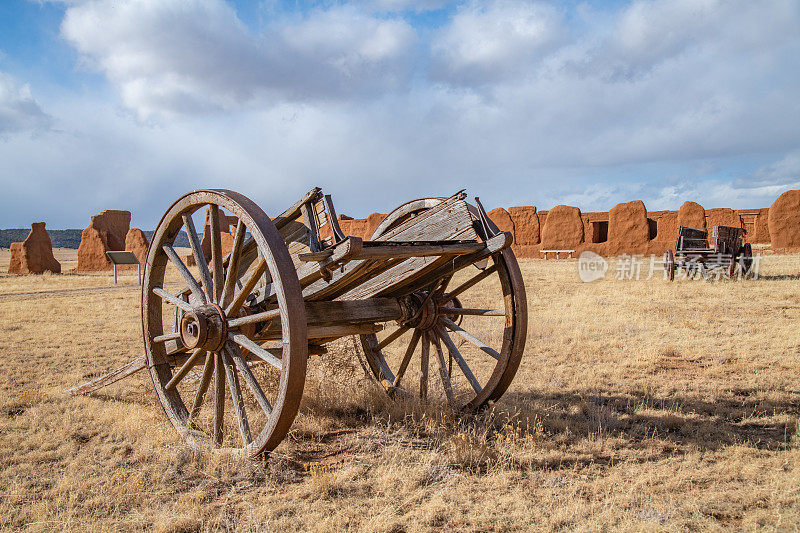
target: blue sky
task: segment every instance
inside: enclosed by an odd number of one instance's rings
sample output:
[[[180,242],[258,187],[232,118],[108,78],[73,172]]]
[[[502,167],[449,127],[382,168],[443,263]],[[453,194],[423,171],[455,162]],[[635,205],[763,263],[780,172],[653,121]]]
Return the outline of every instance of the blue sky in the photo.
[[[315,184],[333,194],[339,211],[355,216],[388,211],[407,199],[451,193],[465,187],[489,206],[535,205],[544,210],[562,202],[589,210],[607,210],[619,202],[642,198],[650,210],[675,209],[688,198],[709,207],[766,207],[784,190],[800,186],[800,2],[793,0],[762,1],[672,0],[594,3],[513,1],[369,0],[338,2],[187,0],[0,1],[0,182],[3,192],[0,227],[22,227],[43,219],[51,228],[84,227],[90,215],[104,209],[130,209],[135,226],[152,229],[169,204],[181,194],[200,187],[225,187],[243,192],[274,214]]]

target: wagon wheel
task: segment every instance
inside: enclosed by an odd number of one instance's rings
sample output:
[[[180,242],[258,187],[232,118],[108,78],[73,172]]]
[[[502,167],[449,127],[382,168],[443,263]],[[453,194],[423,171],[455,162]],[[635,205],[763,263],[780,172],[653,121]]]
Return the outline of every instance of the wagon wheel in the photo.
[[[523,281],[514,253],[507,249],[471,266],[437,280],[409,297],[418,311],[410,321],[389,326],[379,335],[360,335],[361,343],[371,370],[391,396],[416,381],[418,395],[424,399],[434,395],[444,399],[455,408],[474,409],[500,398],[511,382],[519,366],[523,354],[527,327],[527,305]],[[436,205],[441,199],[431,198],[408,202],[389,214],[373,235],[373,239],[395,227],[399,223]],[[503,301],[502,308],[496,310],[492,300]],[[438,378],[429,379],[431,363]],[[454,316],[460,317],[464,322],[454,321]]]
[[[739,257],[739,263],[741,267],[742,271],[742,277],[746,277],[751,273],[753,262],[752,247],[750,243],[745,243]]]
[[[731,255],[727,269],[728,278],[733,279],[736,271],[737,263],[735,256],[732,253]]]
[[[665,254],[665,270],[666,278],[670,281],[674,281],[676,268],[674,253],[672,250],[668,250]]]
[[[386,233],[408,220],[415,217],[440,203],[445,198],[422,198],[406,202],[397,208],[384,218],[374,231],[371,237],[372,240]]]
[[[194,448],[208,448],[215,445],[245,456],[255,456],[275,448],[287,433],[296,415],[304,387],[307,355],[307,334],[305,314],[299,282],[285,243],[268,216],[248,198],[228,190],[202,190],[187,194],[174,203],[160,221],[149,248],[145,267],[142,300],[143,332],[148,365],[156,394],[169,420]],[[277,295],[277,308],[260,312],[249,308],[250,296],[259,284],[272,284]],[[281,320],[282,338],[276,347],[262,347],[251,339],[256,329],[269,320]],[[238,218],[229,256],[223,259],[220,223],[223,208]],[[192,216],[206,212],[210,220],[211,258],[205,258]],[[183,229],[187,232],[197,268],[193,274],[174,250],[175,241]],[[178,332],[168,326],[178,307],[181,312]],[[231,409],[225,410],[228,395]]]

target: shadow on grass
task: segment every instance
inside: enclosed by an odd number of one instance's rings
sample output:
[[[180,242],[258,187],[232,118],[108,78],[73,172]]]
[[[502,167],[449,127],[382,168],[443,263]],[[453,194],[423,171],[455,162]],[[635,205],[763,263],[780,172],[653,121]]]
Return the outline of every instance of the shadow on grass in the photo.
[[[327,422],[318,430],[298,430],[293,434],[295,456],[302,461],[334,460],[342,454],[361,454],[389,445],[429,450],[447,457],[451,465],[475,471],[485,471],[500,462],[513,469],[559,469],[592,465],[607,466],[621,462],[646,463],[696,450],[715,451],[734,445],[763,450],[781,451],[792,447],[800,416],[800,394],[787,391],[778,399],[764,398],[761,391],[743,389],[726,392],[713,400],[681,394],[660,396],[641,391],[604,393],[586,390],[561,393],[509,392],[492,407],[473,413],[456,412],[437,404],[425,404],[409,399],[399,403],[389,401],[378,393],[335,398],[311,398],[303,404],[306,417]],[[520,447],[518,457],[503,448],[510,434]]]
[[[797,430],[796,420],[791,422],[775,422],[773,415],[800,416],[800,395],[787,391],[785,400],[760,399],[756,390],[741,389],[733,392],[731,396],[710,401],[686,395],[656,396],[638,390],[627,394],[605,394],[594,391],[581,391],[551,394],[527,393],[508,393],[497,403],[507,410],[517,409],[521,413],[547,413],[541,420],[549,433],[565,432],[577,435],[590,435],[619,436],[630,439],[631,443],[656,438],[673,443],[679,447],[691,446],[697,449],[712,451],[731,445],[741,445],[770,450],[782,450],[791,446],[791,440]]]

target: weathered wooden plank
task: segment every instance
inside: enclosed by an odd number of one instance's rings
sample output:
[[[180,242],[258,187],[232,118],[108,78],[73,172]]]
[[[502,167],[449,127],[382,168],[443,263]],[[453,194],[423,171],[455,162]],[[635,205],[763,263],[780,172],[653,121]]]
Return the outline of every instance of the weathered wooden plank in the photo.
[[[357,324],[346,324],[326,326],[308,326],[308,339],[336,338],[348,335],[361,335],[379,332],[383,329],[382,325],[370,323],[361,323]],[[281,338],[280,324],[273,324],[258,334],[258,342],[273,340]],[[250,350],[250,347],[239,344]]]
[[[374,243],[366,242],[358,258],[376,258],[380,257],[403,258],[422,257],[448,255],[460,255],[474,253],[482,249],[485,244],[478,242],[467,242],[447,244],[432,244],[398,243],[392,245],[381,243]]]
[[[436,280],[489,257],[494,254],[499,252],[510,246],[513,239],[509,232],[504,232],[485,241],[486,248],[478,253],[455,257],[434,269],[424,273],[424,275],[405,283],[398,284],[390,290],[383,290],[374,294],[368,294],[368,296],[392,296],[409,293],[429,285]],[[355,298],[355,295],[346,295],[350,298]]]
[[[362,300],[312,301],[306,302],[306,315],[309,326],[341,325],[349,323],[374,322],[380,322],[400,319],[402,315],[402,309],[397,299],[393,298],[373,298]]]
[[[340,242],[346,238],[339,225],[336,211],[332,199],[331,195],[324,195],[323,200],[329,216],[329,221],[331,228],[332,236],[335,244],[336,243]]]
[[[308,228],[309,247],[311,252],[317,252],[322,249],[320,244],[318,232],[317,233],[318,222],[309,203],[304,203],[300,209],[305,223]]]
[[[371,277],[350,291],[341,296],[346,299],[356,299],[369,298],[379,294],[392,292],[393,295],[410,294],[411,291],[402,291],[398,289],[409,284],[428,273],[452,262],[452,255],[442,257],[429,257],[406,259],[394,267]]]
[[[360,252],[362,245],[362,240],[357,237],[349,237],[333,247],[333,252],[330,257],[318,262],[301,263],[297,269],[297,273],[300,284],[304,289],[304,296],[327,288],[336,280],[340,279],[353,269],[357,268],[361,261],[349,261],[352,257]],[[256,297],[256,303],[263,303],[273,301],[275,294],[275,288],[268,285],[260,290]],[[344,265],[341,269],[331,272],[331,280],[325,282],[323,278],[323,269],[329,271],[337,269],[340,264]],[[306,288],[323,279],[311,290]]]
[[[391,258],[389,259],[365,260],[353,262],[344,266],[341,270],[333,273],[333,277],[329,282],[321,281],[304,289],[304,297],[311,300],[330,299],[340,298],[345,293],[365,283],[404,260]]]
[[[443,201],[437,205],[382,235],[373,240],[378,241],[403,241],[426,240],[441,240],[449,238],[445,236],[436,236],[426,237],[425,235],[439,228],[443,220],[451,225],[455,223],[463,225],[461,231],[466,231],[468,226],[470,230],[472,222],[467,205],[463,200],[465,195],[460,193]],[[463,240],[477,240],[477,234],[472,230],[473,235]]]
[[[363,300],[309,301],[305,302],[306,318],[308,326],[323,326],[353,324],[367,322],[383,322],[402,319],[403,313],[402,307],[396,298],[373,298]],[[229,326],[234,327],[257,322],[262,322],[279,317],[279,311],[274,305],[258,314],[231,320]],[[280,329],[280,325],[276,323],[271,327]]]
[[[321,261],[328,258],[333,254],[334,250],[330,248],[317,252],[303,253],[298,255],[299,260],[303,262],[317,261]]]
[[[394,241],[440,241],[444,240],[473,241],[477,240],[477,235],[472,226],[472,222],[466,202],[452,198],[400,226],[379,239],[389,236]],[[404,291],[405,287],[422,278],[428,279],[431,272],[435,272],[450,263],[464,257],[471,257],[485,252],[480,251],[460,256],[428,257],[418,257],[407,259],[396,266],[374,276],[360,285],[341,295],[341,299],[359,299],[382,295],[392,295],[407,294],[412,291]],[[483,243],[476,243],[478,251],[484,249]]]
[[[283,227],[289,222],[298,218],[301,214],[301,207],[308,202],[314,202],[319,200],[322,196],[322,192],[319,187],[315,187],[308,192],[300,199],[278,216],[271,220],[279,231]]]
[[[87,394],[114,383],[141,370],[145,369],[147,366],[146,356],[143,354],[117,369],[83,384],[66,390],[64,392],[72,395],[83,394]]]

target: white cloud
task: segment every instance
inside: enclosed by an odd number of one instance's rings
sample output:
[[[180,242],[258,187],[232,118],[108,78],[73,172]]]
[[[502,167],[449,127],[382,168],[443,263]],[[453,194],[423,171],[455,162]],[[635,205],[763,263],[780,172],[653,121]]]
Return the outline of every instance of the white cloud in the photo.
[[[376,18],[345,6],[313,11],[305,18],[274,20],[262,34],[253,34],[239,19],[233,8],[222,0],[121,0],[94,0],[67,8],[61,33],[81,53],[88,64],[102,71],[118,87],[124,103],[143,117],[176,115],[216,110],[235,109],[247,104],[271,105],[277,102],[359,98],[395,90],[406,84],[409,74],[409,52],[415,38],[414,30],[402,20]]]
[[[761,207],[771,204],[781,188],[794,187],[800,141],[800,63],[800,4],[783,0],[748,3],[672,0],[632,2],[615,11],[594,11],[592,7],[503,1],[462,5],[444,26],[412,28],[393,8],[406,13],[422,3],[389,0],[383,13],[372,4],[305,9],[303,14],[275,14],[260,31],[244,24],[223,0],[89,0],[67,6],[62,32],[86,63],[106,75],[113,93],[38,96],[62,133],[45,132],[37,140],[18,135],[0,145],[4,174],[16,177],[4,190],[21,206],[37,205],[63,218],[52,227],[84,224],[90,213],[106,208],[132,209],[136,225],[152,227],[169,202],[188,189],[217,185],[243,191],[273,214],[314,184],[334,193],[340,212],[357,216],[390,209],[405,198],[449,194],[465,186],[481,196],[486,206],[573,203],[587,210],[606,210],[616,203],[641,198],[650,209],[676,208],[687,198],[708,206]],[[116,108],[121,106],[153,121],[139,121]],[[24,210],[12,208],[0,213],[7,220]]]
[[[738,57],[747,60],[762,52],[772,53],[780,46],[797,42],[796,35],[799,15],[797,3],[792,0],[775,0],[764,2],[709,0],[636,0],[620,14],[608,34],[597,48],[588,52],[589,70],[612,79],[635,79],[672,62],[684,60],[688,57],[704,60],[709,63],[719,60],[728,60]]]
[[[800,54],[800,3],[780,0],[755,4],[698,0],[666,0],[636,1],[611,17],[583,11],[583,25],[574,23],[567,34],[563,21],[551,8],[498,2],[463,9],[434,41],[435,78],[453,90],[447,104],[455,109],[455,135],[468,131],[472,142],[507,152],[512,161],[526,160],[530,166],[565,166],[612,165],[722,157],[790,149],[800,145],[800,108],[796,96],[800,87],[800,72],[796,59]],[[526,41],[513,27],[531,27]]]
[[[360,0],[355,3],[377,12],[390,12],[409,11],[419,13],[438,10],[443,8],[448,4],[447,0]]]
[[[24,131],[35,131],[47,128],[50,124],[50,118],[41,108],[38,102],[33,98],[30,88],[27,84],[21,84],[9,75],[0,72],[0,140],[7,135]]]
[[[751,209],[769,207],[779,195],[787,190],[800,188],[800,180],[780,185],[761,185],[744,188],[736,187],[729,181],[716,179],[684,181],[676,187],[668,187],[661,190],[655,190],[651,191],[652,202],[647,203],[648,209],[675,209],[685,200],[697,201],[706,208],[726,207],[736,209]]]
[[[783,158],[770,164],[759,167],[751,174],[736,179],[733,183],[734,187],[740,189],[747,189],[765,187],[776,187],[786,189],[797,185],[800,180],[800,149],[787,153]]]
[[[529,78],[538,63],[562,37],[563,32],[561,16],[556,9],[545,3],[496,1],[487,3],[472,3],[465,6],[454,16],[450,24],[442,30],[432,44],[432,56],[431,75],[434,80],[456,84],[477,85],[513,77],[518,80]]]

